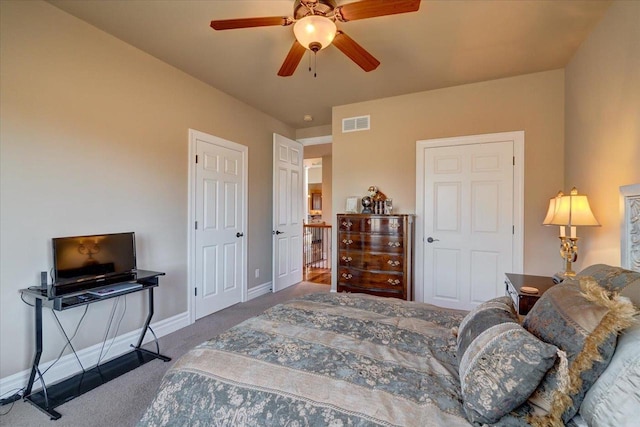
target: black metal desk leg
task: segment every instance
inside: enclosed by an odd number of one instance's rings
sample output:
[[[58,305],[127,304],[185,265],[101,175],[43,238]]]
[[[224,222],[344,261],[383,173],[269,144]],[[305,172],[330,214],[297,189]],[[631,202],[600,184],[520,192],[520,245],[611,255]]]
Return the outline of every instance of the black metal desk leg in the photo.
[[[141,348],[145,334],[149,328],[150,323],[154,313],[154,303],[153,288],[149,288],[148,291],[148,314],[137,344],[134,348],[140,352],[151,354],[156,357],[166,362],[170,361],[172,359],[159,353],[159,346],[156,352],[152,352],[148,350]]]
[[[36,297],[34,306],[35,316],[35,329],[36,335],[35,344],[36,348],[31,371],[28,383],[24,393],[24,399],[49,416],[51,420],[56,420],[60,418],[61,414],[54,410],[50,405],[48,397],[47,388],[39,370],[39,364],[43,348],[42,317],[42,300]],[[44,401],[41,405],[32,400],[31,394],[36,374],[40,377],[43,389],[41,393],[44,395]]]
[[[30,375],[28,383],[24,393],[24,397],[30,395],[35,380],[36,372],[37,374],[40,359],[43,349],[42,319],[42,300],[36,297],[35,302],[35,347],[36,351],[35,352]]]
[[[143,342],[144,337],[149,326],[154,312],[154,305],[153,288],[149,288],[148,293],[148,314],[143,327],[137,344],[135,348],[139,349]]]

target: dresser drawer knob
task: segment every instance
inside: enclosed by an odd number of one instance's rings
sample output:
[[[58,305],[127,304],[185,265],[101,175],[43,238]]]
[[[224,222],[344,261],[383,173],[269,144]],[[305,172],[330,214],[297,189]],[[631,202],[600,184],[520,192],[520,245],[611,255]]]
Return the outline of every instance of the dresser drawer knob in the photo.
[[[349,239],[343,239],[342,242],[343,243],[346,245],[349,245],[353,243],[353,240]]]
[[[348,263],[352,261],[352,257],[342,256],[342,260]]]
[[[353,277],[352,274],[348,273],[342,273],[342,277],[347,280],[351,279]]]
[[[388,283],[390,283],[392,285],[396,285],[400,284],[400,280],[396,279],[388,279]]]
[[[400,225],[397,221],[394,221],[390,223],[389,226],[392,229],[397,229],[401,226]]]
[[[342,226],[346,228],[349,228],[354,224],[349,220],[342,222]]]
[[[388,260],[387,263],[392,266],[396,266],[400,265],[401,262],[396,260]]]
[[[371,225],[369,224],[371,224],[371,219],[367,219],[367,224]]]
[[[400,247],[400,242],[390,242],[389,241],[388,246],[393,247]]]

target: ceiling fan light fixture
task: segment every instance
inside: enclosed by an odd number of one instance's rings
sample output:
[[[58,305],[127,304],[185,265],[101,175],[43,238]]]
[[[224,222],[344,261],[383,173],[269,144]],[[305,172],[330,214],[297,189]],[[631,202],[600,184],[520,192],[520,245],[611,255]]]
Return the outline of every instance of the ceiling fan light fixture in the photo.
[[[335,23],[330,19],[326,17],[318,15],[309,15],[297,21],[294,26],[293,30],[296,38],[301,45],[307,49],[316,52],[329,46],[335,37],[337,30]]]

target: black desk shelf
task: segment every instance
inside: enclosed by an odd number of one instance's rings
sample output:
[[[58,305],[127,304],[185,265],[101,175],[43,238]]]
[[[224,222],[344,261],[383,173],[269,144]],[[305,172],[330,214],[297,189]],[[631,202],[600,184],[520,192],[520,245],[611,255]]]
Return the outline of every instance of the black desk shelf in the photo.
[[[153,360],[158,359],[168,362],[170,358],[159,353],[151,351],[141,348],[142,343],[154,312],[153,289],[158,286],[158,277],[165,273],[138,270],[136,274],[136,280],[142,287],[102,297],[77,293],[59,296],[52,295],[51,291],[35,288],[21,289],[22,294],[35,297],[35,338],[36,350],[33,361],[30,377],[24,393],[24,399],[54,419],[59,419],[61,415],[55,408],[87,392]],[[32,388],[37,376],[40,376],[39,363],[43,348],[42,331],[42,307],[47,306],[53,310],[60,311],[110,299],[116,297],[144,290],[148,291],[149,311],[137,343],[131,351],[86,371],[77,374],[70,378],[51,385],[46,385],[42,382],[43,386],[41,390],[32,393]]]

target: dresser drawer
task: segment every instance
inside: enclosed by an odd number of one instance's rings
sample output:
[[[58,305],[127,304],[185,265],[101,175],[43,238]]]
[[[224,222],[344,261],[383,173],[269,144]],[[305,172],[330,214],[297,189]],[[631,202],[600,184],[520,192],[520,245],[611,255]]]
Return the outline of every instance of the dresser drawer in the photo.
[[[507,295],[511,297],[514,307],[517,313],[520,314],[520,299],[517,291],[509,281],[505,281],[506,293]]]
[[[373,288],[369,287],[361,287],[360,285],[352,284],[338,284],[337,292],[367,293],[367,294],[385,297],[392,297],[401,299],[406,300],[410,300],[410,296],[407,295],[404,289]]]
[[[399,217],[370,218],[354,217],[343,217],[339,219],[338,231],[340,231],[374,233],[385,234],[397,234],[402,235],[404,232],[403,219]]]
[[[346,284],[353,285],[364,288],[393,289],[401,291],[404,287],[404,276],[401,274],[393,272],[377,272],[350,268],[340,267],[338,270],[338,284]]]
[[[381,296],[405,299],[410,299],[411,296],[407,294],[407,289],[404,283],[403,274],[386,273],[382,273],[359,270],[354,268],[338,268],[338,279],[337,288],[338,292],[349,292],[364,293]]]
[[[340,250],[338,260],[339,266],[351,267],[368,270],[393,271],[402,272],[404,268],[403,258],[402,254],[383,254],[342,250]]]
[[[508,280],[505,283],[507,293],[511,298],[513,302],[516,312],[520,315],[526,315],[530,311],[533,306],[539,299],[539,295],[525,295],[519,294],[512,284]]]
[[[376,252],[399,253],[404,253],[404,239],[400,236],[369,234],[358,233],[340,232],[338,236],[338,246],[339,250],[363,251]]]

